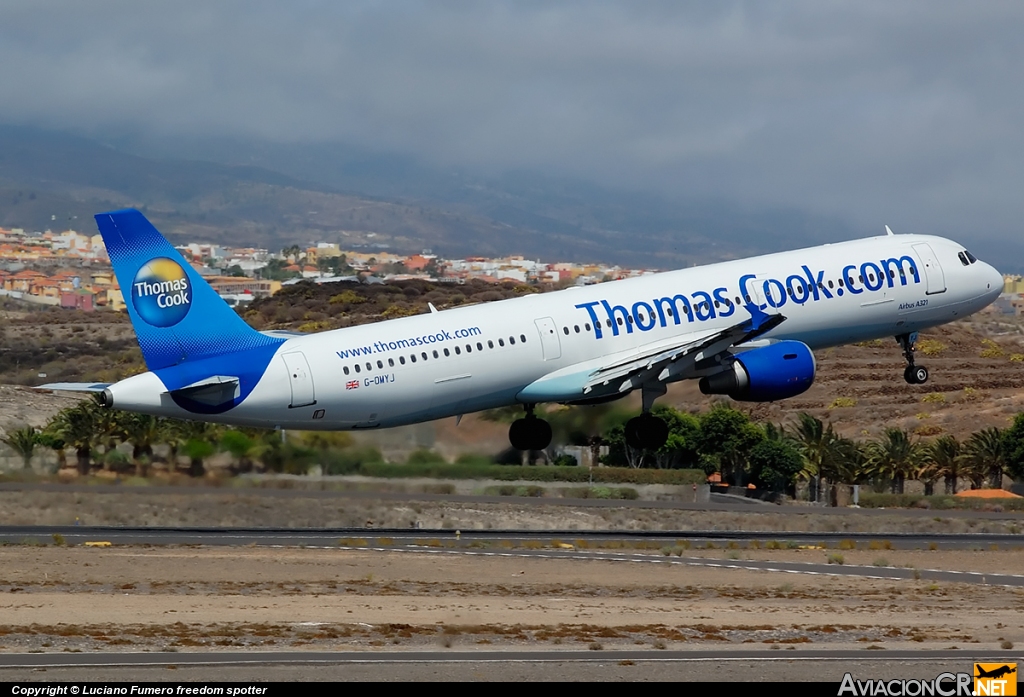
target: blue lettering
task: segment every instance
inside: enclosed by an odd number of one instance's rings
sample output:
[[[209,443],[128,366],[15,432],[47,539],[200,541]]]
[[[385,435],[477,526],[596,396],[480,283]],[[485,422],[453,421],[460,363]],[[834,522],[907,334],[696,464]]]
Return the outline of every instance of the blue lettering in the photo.
[[[864,280],[864,284],[867,289],[871,291],[876,291],[882,288],[884,282],[882,278],[882,273],[876,264],[869,262],[864,262],[860,268],[861,274]],[[869,270],[874,272],[869,272]]]
[[[786,304],[787,296],[783,284],[779,281],[775,279],[769,279],[763,282],[763,289],[765,298],[768,304],[775,308],[781,307]],[[771,286],[777,287],[779,296],[779,301],[774,299]]]
[[[849,272],[851,270],[856,270],[856,266],[851,264],[844,267],[842,274],[843,279],[849,292],[855,294],[859,294],[863,292],[863,289],[857,289],[854,285],[854,280],[850,277]]]
[[[705,321],[716,318],[716,314],[712,304],[712,298],[707,292],[701,291],[696,291],[692,294],[695,301],[703,297],[703,302],[697,302],[695,306],[695,315],[698,320]]]
[[[661,326],[666,326],[665,314],[666,310],[669,316],[673,318],[674,324],[679,325],[681,321],[681,316],[685,314],[687,320],[692,322],[691,308],[688,299],[683,294],[677,294],[670,298],[666,296],[655,300],[654,302],[658,313]]]
[[[807,276],[808,283],[814,297],[814,302],[820,299],[819,292],[830,300],[833,296],[826,286],[823,280],[824,274],[824,270],[819,271],[816,278],[812,275],[811,270],[804,264],[801,268]]]
[[[741,277],[739,280],[740,293],[744,301],[748,303],[756,301],[756,296],[751,294],[748,290],[746,286],[747,281],[757,278],[752,273]],[[763,310],[766,309],[767,305],[762,303],[758,308]]]
[[[601,322],[598,318],[594,306],[599,305],[598,301],[592,301],[592,302],[575,305],[575,308],[580,309],[585,309],[588,313],[595,329],[595,339],[601,339],[603,335]]]
[[[786,285],[791,297],[795,303],[800,304],[806,303],[810,296],[810,292],[802,276],[796,275],[792,275],[786,278]]]
[[[718,301],[721,305],[719,312],[719,317],[729,317],[735,312],[735,308],[732,302],[728,296],[728,288],[720,287],[713,291],[715,300]]]
[[[654,328],[656,321],[653,309],[647,302],[636,302],[632,307],[632,312],[638,328],[643,331],[648,331]]]
[[[909,265],[909,269],[913,274],[915,284],[919,283],[918,269],[915,262],[912,257],[905,255],[898,259],[892,258],[881,260],[882,267],[888,279],[888,287],[892,288],[894,285],[894,280],[893,275],[898,274],[902,286],[907,285],[907,280],[903,265],[904,260]]]
[[[611,323],[613,336],[619,336],[619,331],[618,326],[620,323],[625,326],[627,333],[631,334],[633,330],[632,322],[629,321],[630,318],[626,308],[620,305],[610,306],[607,300],[602,300],[601,303],[605,310]],[[616,313],[619,313],[619,318],[616,317]]]

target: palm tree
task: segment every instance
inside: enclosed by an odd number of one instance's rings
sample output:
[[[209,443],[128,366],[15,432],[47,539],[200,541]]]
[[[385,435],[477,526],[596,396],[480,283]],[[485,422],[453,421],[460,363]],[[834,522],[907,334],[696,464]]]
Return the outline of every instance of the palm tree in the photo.
[[[80,474],[87,475],[90,471],[94,441],[96,434],[96,413],[89,401],[83,401],[77,405],[60,411],[47,428],[65,442],[67,446],[75,449],[77,466]]]
[[[965,458],[974,474],[971,481],[980,485],[987,475],[990,488],[1002,488],[1002,478],[1006,463],[1003,445],[1002,433],[999,428],[991,427],[974,433],[964,444]]]
[[[913,441],[905,430],[897,428],[887,428],[880,439],[868,444],[868,467],[875,476],[890,480],[892,494],[903,494],[905,481],[908,475],[914,473],[922,458],[923,450],[920,443]]]
[[[963,460],[963,450],[959,441],[953,435],[945,435],[932,442],[928,450],[927,457],[934,467],[935,476],[940,476],[944,478],[944,491],[948,496],[956,493],[957,480],[960,473]]]
[[[126,439],[132,443],[133,449],[132,458],[136,465],[136,474],[140,476],[146,476],[148,468],[153,458],[153,446],[166,440],[167,430],[166,420],[146,414],[126,413],[119,419],[119,427]]]
[[[27,470],[31,468],[31,459],[36,445],[39,444],[39,433],[35,427],[28,426],[10,432],[0,440],[6,444],[19,455],[23,458],[23,468]]]
[[[857,448],[855,442],[837,435],[831,423],[826,425],[820,420],[806,413],[800,413],[792,432],[792,437],[798,450],[807,464],[803,476],[816,478],[819,492],[822,488],[822,480],[833,485],[853,478],[852,465],[856,461]]]

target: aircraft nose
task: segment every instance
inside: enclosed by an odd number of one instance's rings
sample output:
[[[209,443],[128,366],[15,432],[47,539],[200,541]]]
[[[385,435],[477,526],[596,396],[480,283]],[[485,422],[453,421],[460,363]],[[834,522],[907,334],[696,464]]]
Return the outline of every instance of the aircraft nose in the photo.
[[[987,286],[987,290],[993,299],[1003,292],[1004,281],[1002,276],[998,270],[984,262],[980,262],[985,265],[985,279]]]

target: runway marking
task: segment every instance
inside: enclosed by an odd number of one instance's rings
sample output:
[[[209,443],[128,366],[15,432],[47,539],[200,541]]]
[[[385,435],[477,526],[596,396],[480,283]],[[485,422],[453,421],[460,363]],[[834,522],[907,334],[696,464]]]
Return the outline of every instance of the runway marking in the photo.
[[[1019,579],[1024,581],[1024,575],[1014,574],[993,574],[980,572],[933,569],[918,569],[895,567],[870,567],[858,565],[842,565],[833,570],[818,568],[798,569],[769,566],[727,563],[707,560],[700,557],[690,557],[671,559],[633,553],[597,552],[534,552],[526,550],[519,552],[496,552],[458,549],[398,548],[374,546],[356,547],[341,546],[333,549],[343,549],[361,551],[465,555],[470,556],[494,556],[535,559],[587,560],[665,564],[683,566],[697,566],[743,570],[881,580],[923,580],[912,576],[916,570],[919,575],[932,574],[967,577],[960,582],[979,583],[974,579],[979,576],[981,585],[1020,588],[1024,583],[993,583],[989,579]],[[813,567],[824,567],[821,563],[799,561],[785,562],[785,564]],[[876,573],[863,573],[880,568],[900,573],[889,575],[880,575]],[[955,582],[950,579],[928,579]]]

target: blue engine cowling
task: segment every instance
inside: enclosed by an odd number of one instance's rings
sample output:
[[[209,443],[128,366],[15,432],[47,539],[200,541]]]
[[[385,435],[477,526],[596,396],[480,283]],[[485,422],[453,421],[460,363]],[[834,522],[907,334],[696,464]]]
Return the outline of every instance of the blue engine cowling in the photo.
[[[781,341],[764,347],[736,354],[730,367],[721,372],[702,378],[698,384],[703,394],[723,394],[739,401],[764,402],[784,399],[803,393],[812,385],[815,374],[815,359],[809,347],[798,341]]]

